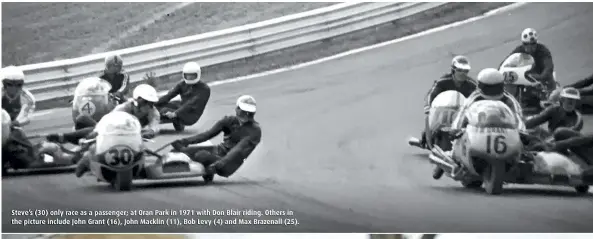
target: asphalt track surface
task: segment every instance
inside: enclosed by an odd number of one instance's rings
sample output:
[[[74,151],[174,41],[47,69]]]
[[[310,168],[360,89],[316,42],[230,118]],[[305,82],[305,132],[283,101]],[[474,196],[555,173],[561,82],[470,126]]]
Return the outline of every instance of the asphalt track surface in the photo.
[[[572,188],[509,185],[502,196],[488,196],[483,192],[463,189],[461,185],[449,179],[433,180],[431,176],[432,167],[426,159],[426,153],[408,146],[406,141],[409,136],[417,136],[421,128],[423,97],[434,79],[447,71],[452,54],[466,54],[472,62],[474,77],[480,68],[496,66],[518,43],[519,34],[524,27],[532,27],[540,31],[540,39],[552,49],[560,83],[568,83],[590,74],[593,63],[593,45],[592,4],[583,3],[530,4],[505,13],[425,36],[313,66],[243,82],[216,86],[204,119],[182,136],[188,135],[210,125],[224,114],[232,114],[234,101],[240,94],[252,94],[258,101],[258,118],[263,128],[263,142],[238,173],[229,179],[216,178],[213,185],[204,186],[201,180],[165,182],[139,182],[132,192],[112,192],[106,184],[99,183],[92,177],[75,178],[72,174],[24,176],[3,179],[3,232],[24,231],[71,231],[82,232],[99,231],[171,232],[175,231],[210,232],[250,231],[255,232],[302,231],[315,232],[380,232],[395,231],[418,232],[593,232],[593,199],[591,195],[577,196]],[[299,226],[211,226],[187,225],[179,227],[157,226],[100,227],[96,226],[10,226],[10,210],[30,208],[84,210],[127,209],[291,209],[299,222]],[[29,129],[36,131],[65,130],[66,125],[54,126],[58,123],[70,120],[68,111],[60,110],[33,122]],[[154,148],[179,136],[170,134],[159,137]]]

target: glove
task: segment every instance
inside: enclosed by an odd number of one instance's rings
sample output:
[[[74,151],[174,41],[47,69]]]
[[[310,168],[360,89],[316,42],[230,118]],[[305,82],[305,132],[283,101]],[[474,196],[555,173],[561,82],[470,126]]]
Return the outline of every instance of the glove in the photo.
[[[145,129],[141,131],[141,134],[143,138],[150,139],[154,138],[156,135],[154,131],[150,129]]]
[[[62,135],[60,134],[49,134],[44,138],[48,139],[46,140],[50,142],[54,142],[61,143],[62,141]]]
[[[175,150],[180,151],[184,148],[188,146],[189,144],[185,141],[182,139],[178,140],[176,140],[171,143],[171,145]]]
[[[167,118],[172,119],[176,117],[177,117],[177,116],[175,112],[166,112],[165,115]]]

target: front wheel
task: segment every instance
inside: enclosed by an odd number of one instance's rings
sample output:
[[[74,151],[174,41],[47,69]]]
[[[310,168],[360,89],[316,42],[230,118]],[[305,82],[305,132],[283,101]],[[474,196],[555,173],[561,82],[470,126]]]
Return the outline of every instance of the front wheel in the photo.
[[[112,182],[112,185],[116,190],[121,191],[130,191],[131,189],[133,178],[133,171],[131,170],[127,170],[129,171],[118,172]]]
[[[483,175],[483,181],[485,190],[488,194],[493,195],[498,195],[502,193],[505,173],[506,173],[505,163],[501,161],[497,161],[489,164],[485,169]]]

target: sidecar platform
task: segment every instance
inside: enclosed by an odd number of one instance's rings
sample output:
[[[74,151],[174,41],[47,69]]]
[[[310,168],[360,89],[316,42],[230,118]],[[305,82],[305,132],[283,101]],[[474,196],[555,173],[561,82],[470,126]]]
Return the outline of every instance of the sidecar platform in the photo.
[[[182,153],[175,153],[171,152],[161,160],[157,160],[153,162],[148,162],[147,160],[145,167],[146,179],[154,180],[165,179],[186,178],[207,176],[205,168],[201,163],[195,162],[191,160],[188,156]]]
[[[525,184],[557,185],[566,186],[586,186],[593,185],[593,168],[578,158],[573,156],[569,157],[558,153],[548,152],[539,152],[532,162],[528,163],[520,163],[524,168],[523,172],[518,172],[519,177],[514,180],[508,180],[514,183]]]

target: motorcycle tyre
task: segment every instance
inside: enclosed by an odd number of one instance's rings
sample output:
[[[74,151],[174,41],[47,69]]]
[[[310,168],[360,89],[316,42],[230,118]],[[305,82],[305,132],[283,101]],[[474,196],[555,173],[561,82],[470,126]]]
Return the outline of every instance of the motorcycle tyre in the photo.
[[[133,170],[129,170],[122,172],[118,172],[114,178],[113,179],[111,183],[115,190],[120,191],[130,191],[132,186],[133,176]]]
[[[503,188],[504,179],[506,167],[505,162],[500,162],[489,163],[485,169],[483,173],[483,178],[484,188],[487,194],[493,195],[497,195],[502,194]]]

